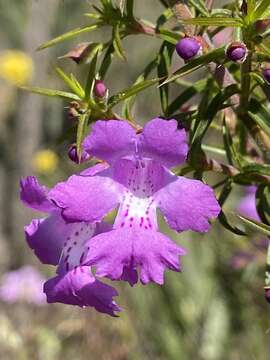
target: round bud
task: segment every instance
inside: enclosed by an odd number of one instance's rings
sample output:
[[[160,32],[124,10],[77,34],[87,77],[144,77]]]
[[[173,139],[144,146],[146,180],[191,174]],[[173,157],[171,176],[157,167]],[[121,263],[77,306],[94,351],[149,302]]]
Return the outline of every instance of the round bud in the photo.
[[[187,60],[191,59],[192,58],[198,54],[201,49],[201,45],[197,39],[193,37],[186,37],[182,39],[176,44],[176,51],[177,53],[182,59]]]
[[[267,289],[266,287],[265,292],[265,297],[267,302],[270,303],[270,288]]]
[[[265,80],[269,85],[270,83],[270,65],[267,66],[262,69],[262,73]]]
[[[79,159],[79,158],[76,145],[73,145],[69,148],[68,155],[70,159],[70,160],[77,164],[82,163],[89,159],[90,155],[83,149],[82,150],[81,159]]]
[[[229,45],[226,50],[226,54],[227,58],[234,62],[238,62],[240,63],[245,61],[247,54],[247,49],[244,43],[238,42],[234,42],[230,44]]]
[[[106,85],[105,84],[102,80],[96,80],[95,82],[94,89],[94,93],[96,97],[102,98],[106,95],[107,89]]]

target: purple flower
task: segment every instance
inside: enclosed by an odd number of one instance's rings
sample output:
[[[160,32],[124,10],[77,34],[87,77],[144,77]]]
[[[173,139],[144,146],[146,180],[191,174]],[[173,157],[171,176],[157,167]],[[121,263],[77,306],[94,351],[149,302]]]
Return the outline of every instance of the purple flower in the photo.
[[[254,186],[250,186],[246,188],[246,194],[240,202],[237,208],[237,211],[239,214],[254,220],[256,221],[260,221],[259,215],[258,215],[256,207],[256,197],[255,195],[256,191],[256,187]]]
[[[94,222],[99,221],[109,212],[119,206],[117,215],[112,230],[92,237],[86,244],[90,248],[84,260],[84,264],[96,265],[96,275],[114,280],[127,280],[133,286],[138,280],[137,268],[140,268],[140,279],[143,284],[153,281],[162,285],[165,268],[180,272],[179,255],[185,255],[185,250],[173,242],[158,230],[156,210],[160,209],[170,227],[179,232],[187,230],[202,232],[208,231],[210,227],[208,220],[218,216],[220,208],[211,188],[199,181],[176,176],[168,169],[185,161],[188,149],[185,130],[177,130],[177,121],[173,120],[168,121],[157,118],[147,123],[141,134],[136,134],[135,130],[126,122],[117,120],[99,121],[93,125],[92,134],[86,138],[84,145],[89,154],[108,162],[111,166],[92,177],[86,174],[71,176],[68,180],[55,186],[49,193],[49,198],[62,209],[62,215],[67,221],[74,222],[79,221]]]
[[[226,56],[232,61],[240,63],[245,61],[247,54],[247,49],[245,44],[241,42],[234,42],[230,44],[229,45],[226,50]]]
[[[81,307],[90,306],[101,312],[113,315],[115,311],[119,311],[119,308],[113,300],[114,296],[118,295],[116,290],[108,285],[104,284],[98,280],[92,275],[90,267],[83,264],[89,245],[87,241],[93,236],[108,230],[109,225],[104,223],[96,224],[85,222],[67,224],[61,216],[61,212],[59,208],[48,199],[48,189],[40,185],[35,177],[28,177],[25,179],[21,180],[21,199],[27,206],[43,212],[47,212],[49,216],[45,218],[32,220],[30,224],[25,227],[26,240],[37,256],[42,263],[54,265],[58,265],[56,277],[48,280],[44,285],[44,291],[47,296],[48,303],[57,302],[81,306]],[[97,165],[87,172],[89,177],[104,168],[104,165]]]
[[[179,56],[183,59],[185,60],[189,60],[198,54],[201,48],[201,45],[197,39],[193,37],[186,37],[182,39],[176,44],[176,51]]]
[[[41,274],[34,268],[30,266],[24,266],[17,270],[9,272],[3,275],[1,279],[0,294],[0,299],[8,303],[24,302],[37,305],[44,305],[46,302],[46,298],[43,292],[43,284],[45,280]]]

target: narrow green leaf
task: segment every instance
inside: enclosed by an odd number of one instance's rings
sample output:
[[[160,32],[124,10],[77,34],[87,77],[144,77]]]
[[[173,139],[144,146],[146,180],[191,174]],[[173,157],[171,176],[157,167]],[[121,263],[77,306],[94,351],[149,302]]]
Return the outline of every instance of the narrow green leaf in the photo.
[[[114,26],[113,31],[113,46],[117,55],[123,60],[127,60],[126,59],[125,53],[122,46],[121,36],[120,38],[120,32],[119,25],[118,23]]]
[[[237,235],[242,236],[246,236],[247,234],[234,225],[230,224],[227,215],[222,211],[221,211],[218,218],[220,223],[222,224],[224,228],[225,228],[231,232]]]
[[[100,14],[92,13],[84,13],[84,16],[95,19],[101,19],[101,18]]]
[[[87,114],[82,114],[78,119],[78,124],[77,133],[76,144],[79,161],[81,159],[82,151],[82,144],[85,134],[87,126],[88,116]]]
[[[206,132],[218,111],[221,110],[224,106],[225,101],[227,101],[230,97],[239,92],[238,86],[236,84],[232,84],[226,88],[218,92],[218,93],[213,99],[210,103],[206,111],[206,117],[200,121],[200,122],[197,127],[192,139],[192,147],[195,143],[196,144],[201,142]]]
[[[198,81],[194,84],[183,91],[180,95],[175,98],[169,106],[167,111],[169,116],[170,116],[175,113],[174,112],[179,110],[182,106],[194,96],[199,93],[202,92],[205,87],[207,81],[208,80],[204,79]]]
[[[103,24],[99,22],[94,24],[82,27],[77,28],[63,34],[45,43],[44,43],[37,48],[38,51],[55,45],[64,41],[70,39],[79,35],[80,34],[92,31],[96,29],[102,25]]]
[[[160,28],[159,29],[157,33],[158,37],[165,41],[166,41],[174,45],[176,45],[179,40],[182,36],[179,34],[166,29]]]
[[[128,0],[126,3],[126,10],[127,16],[129,19],[133,19],[134,15],[133,17],[134,0]]]
[[[247,14],[250,19],[252,19],[254,15],[255,5],[255,1],[253,0],[248,0],[247,3]]]
[[[251,173],[263,175],[270,176],[270,165],[264,164],[250,164],[245,166],[241,169],[243,173],[247,174],[247,175]]]
[[[191,25],[210,26],[220,26],[225,27],[223,26],[230,27],[242,27],[243,23],[240,18],[222,17],[197,17],[199,18],[184,19],[181,21],[185,24]]]
[[[81,99],[80,97],[75,94],[58,90],[55,90],[37,87],[32,87],[22,86],[24,87],[20,87],[20,89],[37,94],[47,96],[54,97],[58,97],[71,100],[80,101]]]
[[[114,52],[114,48],[112,44],[108,47],[108,48],[105,54],[104,55],[102,62],[99,69],[99,74],[102,79],[104,79],[105,76],[110,65],[111,64]]]
[[[243,222],[247,227],[254,231],[256,231],[268,236],[270,236],[270,226],[267,225],[257,221],[253,220],[241,215],[237,214],[236,214]]]
[[[197,9],[201,14],[205,16],[209,16],[209,14],[208,10],[205,5],[205,3],[201,0],[189,0],[189,3]]]
[[[212,9],[211,11],[211,15],[216,17],[221,16],[228,18],[228,17],[232,17],[232,11],[229,9]]]
[[[256,208],[259,215],[261,219],[265,224],[270,225],[270,199],[269,186],[261,185],[257,187],[256,194]]]
[[[127,119],[132,120],[131,110],[136,98],[136,94],[130,97],[125,100],[123,105],[122,110],[123,117]],[[157,59],[155,58],[148,64],[144,70],[144,72],[138,77],[134,83],[134,85],[138,84],[145,80],[149,75],[156,67],[157,61]]]
[[[225,57],[225,52],[224,47],[221,47],[210,52],[197,58],[191,60],[186,64],[178,70],[175,72],[161,84],[161,86],[166,84],[167,83],[174,81],[180,77],[188,74],[202,67],[203,66],[208,64],[213,61],[222,61]]]
[[[265,56],[270,57],[270,49],[268,45],[264,43],[261,42],[261,43],[257,45],[258,47]]]
[[[201,149],[207,152],[208,152],[212,153],[216,155],[222,156],[226,156],[226,152],[223,148],[219,147],[206,144],[202,144]]]
[[[109,108],[111,108],[120,102],[134,95],[159,82],[159,80],[161,79],[158,78],[154,79],[146,80],[134,85],[131,87],[125,90],[118,93],[119,94],[114,95],[108,100],[108,104]]]
[[[98,56],[98,51],[97,51],[92,60],[89,66],[89,69],[86,83],[85,88],[85,99],[88,100],[89,100],[94,84],[96,71],[96,67]]]
[[[236,148],[232,137],[230,133],[229,127],[227,126],[226,117],[224,116],[222,128],[223,138],[224,145],[226,152],[227,159],[230,165],[234,165],[235,162],[237,166],[240,167],[241,161],[240,156],[239,158],[239,153]]]
[[[237,235],[243,236],[246,235],[245,232],[238,228],[234,225],[230,223],[226,215],[222,209],[218,217],[220,223],[228,230],[236,234]],[[218,200],[221,207],[223,207],[223,206],[228,198],[232,190],[232,185],[231,180],[227,180],[229,181],[226,181],[224,186],[219,195]]]
[[[270,8],[270,5],[269,0],[262,0],[258,5],[255,10],[254,17],[254,19],[258,19],[262,17],[266,11],[269,6]]]
[[[250,77],[254,79],[259,85],[263,86],[265,83],[265,81],[262,75],[259,74],[254,72],[250,72]],[[270,62],[270,58],[268,58],[269,60]]]
[[[257,100],[253,98],[253,99],[250,100],[248,113],[251,118],[270,136],[270,111],[261,103]]]
[[[233,148],[233,143],[231,135],[227,125],[225,116],[224,115],[222,127],[223,139],[224,147],[226,151],[226,156],[228,161],[230,165],[233,165],[234,161],[233,163],[234,154],[233,156],[234,149]]]
[[[166,42],[164,42],[161,47],[158,58],[158,64],[157,69],[158,77],[161,78],[167,77],[171,66],[172,56],[174,52],[175,48],[175,46],[170,44]],[[167,114],[168,106],[169,92],[169,88],[168,83],[167,85],[160,87],[159,88],[160,97],[162,110],[164,115],[166,116]]]
[[[167,10],[166,8],[162,14],[161,14],[157,20],[157,28],[158,28],[166,23],[169,19],[173,17],[173,10],[172,12],[171,8],[167,8]]]
[[[81,86],[82,85],[77,85],[79,84],[77,80],[75,81],[64,72],[61,68],[57,67],[55,69],[58,75],[66,84],[69,88],[81,98],[83,98],[85,94],[84,95],[84,91]]]

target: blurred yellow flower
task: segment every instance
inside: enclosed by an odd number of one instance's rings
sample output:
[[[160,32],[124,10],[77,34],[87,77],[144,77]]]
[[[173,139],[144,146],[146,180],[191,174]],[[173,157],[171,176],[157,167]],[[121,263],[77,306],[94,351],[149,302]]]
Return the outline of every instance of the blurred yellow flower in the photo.
[[[59,160],[57,155],[54,151],[50,150],[41,150],[43,151],[39,151],[34,155],[33,162],[33,167],[35,171],[41,174],[48,174],[53,173],[56,169],[58,165]]]
[[[18,50],[8,50],[0,53],[0,76],[8,82],[14,85],[19,86],[24,85],[30,81],[33,75],[33,69],[34,69],[32,60],[30,56],[23,52]]]

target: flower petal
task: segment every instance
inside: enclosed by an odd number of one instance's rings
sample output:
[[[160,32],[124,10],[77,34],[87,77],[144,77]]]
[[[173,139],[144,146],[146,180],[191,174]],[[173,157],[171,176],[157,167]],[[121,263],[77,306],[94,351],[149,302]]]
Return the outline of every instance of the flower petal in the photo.
[[[56,303],[55,302],[84,307],[87,306],[94,307],[97,311],[108,314],[115,317],[115,313],[121,310],[113,300],[113,297],[118,295],[117,291],[114,288],[95,279],[91,273],[89,267],[85,266],[81,266],[63,275],[59,275],[47,281],[44,285],[44,291],[47,296],[47,302],[50,303]]]
[[[256,198],[255,193],[250,192],[250,193],[245,196],[240,202],[237,208],[237,210],[239,214],[247,217],[256,221],[261,221],[257,211],[256,204]]]
[[[113,280],[127,279],[133,285],[135,278],[134,271],[138,266],[141,268],[140,279],[143,284],[153,281],[159,284],[163,284],[163,275],[166,268],[176,271],[180,271],[178,255],[185,255],[185,251],[174,243],[164,235],[158,232],[150,230],[132,229],[125,228],[114,230],[110,232],[100,234],[92,238],[89,242],[90,249],[84,261],[85,264],[96,265],[96,276],[101,277],[107,277]]]
[[[177,165],[185,161],[187,155],[188,149],[187,141],[186,137],[186,133],[184,129],[180,130],[177,129],[177,120],[164,120],[159,118],[155,118],[150,121],[146,124],[140,137],[141,150],[143,154],[143,157],[148,157],[169,168]]]
[[[127,122],[123,121],[113,120],[109,120],[105,121],[99,120],[93,125],[92,129],[92,133],[85,139],[84,143],[84,147],[87,152],[91,155],[104,160],[110,163],[112,163],[117,159],[134,152],[135,148],[134,141],[136,137],[136,132]]]
[[[129,266],[130,267],[124,266],[123,271],[123,273],[120,280],[121,280],[129,282],[130,285],[133,286],[138,282],[138,274],[136,268],[137,267]]]
[[[25,233],[27,242],[31,249],[33,249],[36,255],[42,263],[54,265],[58,264],[64,243],[69,234],[73,228],[73,224],[66,224],[59,213],[56,213],[46,218],[40,219],[33,219],[31,223],[25,227]]]
[[[97,164],[92,166],[82,171],[79,175],[82,176],[93,176],[107,169],[110,166],[106,163],[99,163]]]
[[[20,184],[20,193],[21,201],[27,206],[42,212],[50,212],[55,210],[55,206],[49,201],[47,196],[48,194],[48,190],[45,186],[41,186],[35,176],[29,176],[24,179],[21,179]]]
[[[220,207],[215,197],[214,191],[211,188],[200,181],[171,175],[170,182],[156,194],[156,201],[160,204],[158,205],[168,224],[171,228],[179,232],[187,230],[191,230],[201,232],[206,232],[210,229],[209,219],[217,217],[220,211]]]
[[[49,193],[49,198],[59,207],[63,209],[62,216],[68,221],[81,221],[94,222],[99,221],[109,212],[115,208],[121,199],[123,191],[122,186],[114,181],[109,177],[97,175],[93,177],[73,175],[65,182],[57,184]]]

